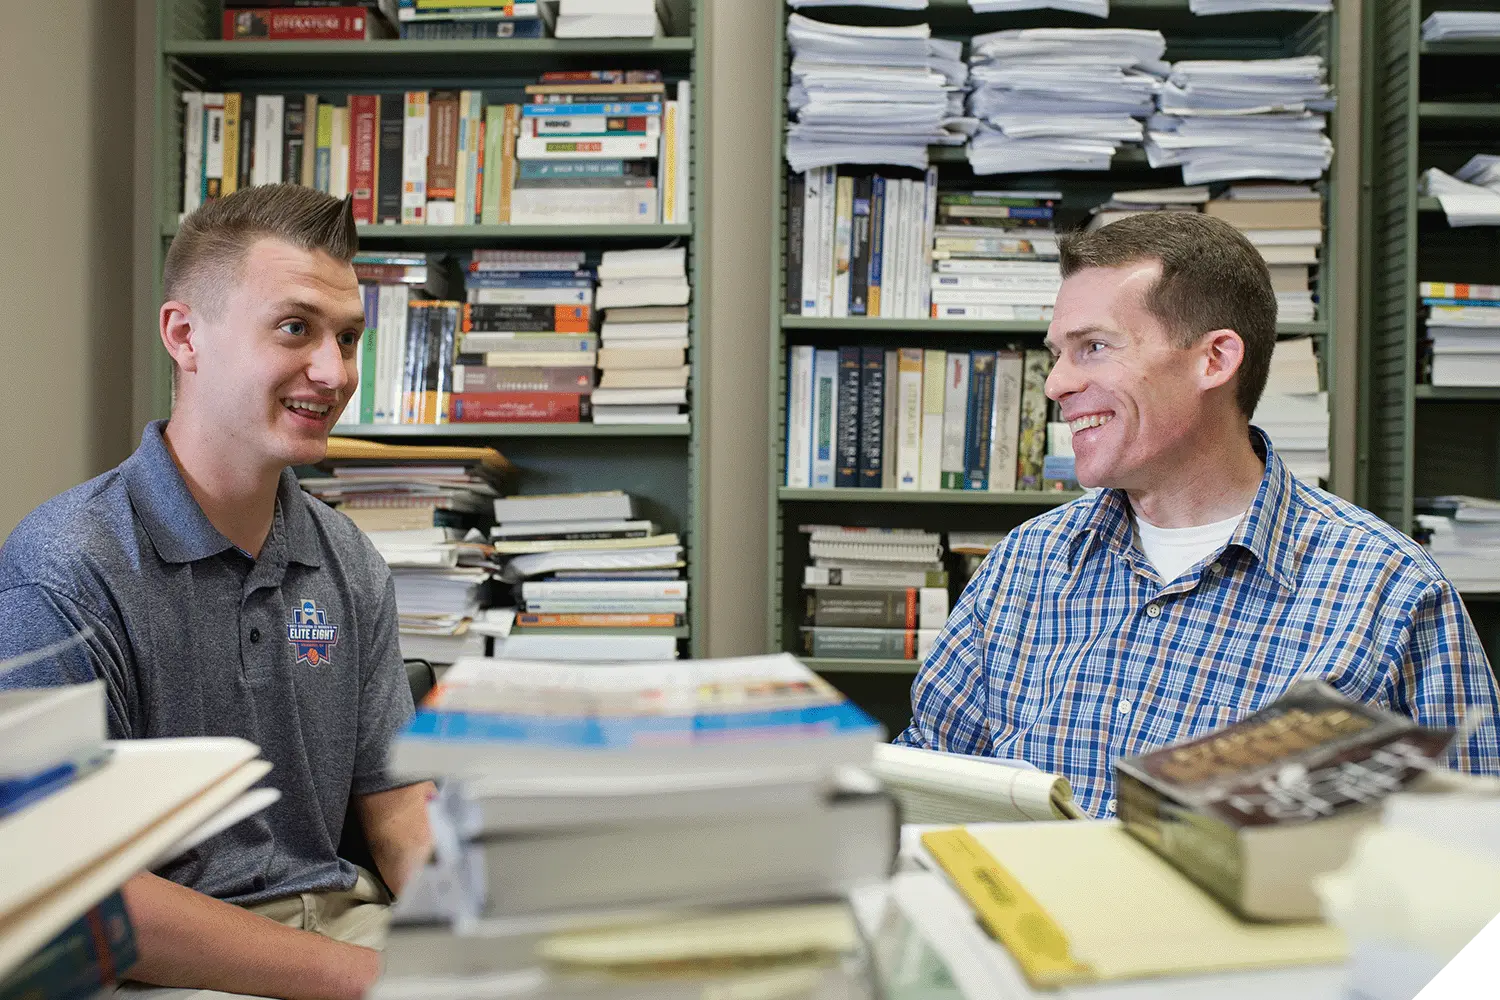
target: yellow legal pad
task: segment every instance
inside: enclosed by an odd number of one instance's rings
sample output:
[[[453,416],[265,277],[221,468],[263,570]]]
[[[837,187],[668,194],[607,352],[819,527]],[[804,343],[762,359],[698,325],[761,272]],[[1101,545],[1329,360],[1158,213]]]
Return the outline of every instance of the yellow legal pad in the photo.
[[[1032,986],[1051,988],[1075,983],[1343,961],[1348,949],[1340,931],[1323,923],[1259,924],[1240,920],[1112,821],[1075,823],[995,824],[930,831],[921,841],[976,912],[986,929],[1012,953]]]

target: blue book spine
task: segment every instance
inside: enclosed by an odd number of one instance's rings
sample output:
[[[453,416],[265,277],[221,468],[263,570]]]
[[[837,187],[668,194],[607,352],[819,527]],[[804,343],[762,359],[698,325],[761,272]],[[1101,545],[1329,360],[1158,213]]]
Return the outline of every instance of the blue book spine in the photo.
[[[812,446],[811,487],[815,489],[830,488],[835,485],[835,459],[838,376],[838,352],[834,350],[819,350],[815,352],[814,373],[814,404],[812,416],[813,434]]]
[[[664,112],[661,102],[616,102],[614,103],[574,104],[557,105],[551,104],[523,105],[522,115],[529,118],[598,116],[619,117],[659,116]]]
[[[331,150],[326,147],[319,146],[315,154],[314,187],[320,191],[327,192],[331,181]]]
[[[1489,300],[1448,298],[1422,298],[1422,304],[1432,306],[1453,306],[1489,308],[1500,307],[1500,301]]]
[[[857,487],[859,483],[859,446],[862,355],[859,346],[839,347],[838,356],[837,428],[837,462],[835,474],[835,487]]]
[[[49,1000],[87,1000],[107,993],[122,980],[138,959],[138,951],[132,925],[121,894],[117,891],[63,930],[7,976],[0,980],[0,996],[8,1000],[38,998]]]
[[[490,272],[474,272],[469,275],[466,284],[472,288],[569,288],[590,289],[594,288],[594,280],[590,278],[550,278],[546,279],[529,277],[509,279],[495,279],[490,276]]]
[[[883,274],[883,234],[886,206],[886,179],[879,175],[873,177],[870,211],[870,261],[866,301],[867,316],[881,316],[881,298]]]
[[[972,351],[970,355],[970,378],[965,437],[965,489],[987,491],[991,437],[990,418],[994,404],[996,351]]]
[[[882,467],[884,418],[885,372],[884,351],[880,346],[861,348],[859,455],[858,486],[879,489],[884,471]]]
[[[603,160],[552,161],[542,160],[524,160],[519,162],[519,178],[523,180],[532,180],[563,177],[615,177],[624,176],[627,172],[627,161],[618,159]]]

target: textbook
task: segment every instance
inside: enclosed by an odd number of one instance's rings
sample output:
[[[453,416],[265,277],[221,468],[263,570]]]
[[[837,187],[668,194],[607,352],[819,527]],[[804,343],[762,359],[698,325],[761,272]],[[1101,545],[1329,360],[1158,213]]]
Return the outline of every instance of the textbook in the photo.
[[[1087,818],[1073,800],[1071,786],[1065,778],[1041,771],[1025,761],[948,753],[896,745],[877,745],[871,771],[900,804],[902,823],[971,823],[1079,819]]]

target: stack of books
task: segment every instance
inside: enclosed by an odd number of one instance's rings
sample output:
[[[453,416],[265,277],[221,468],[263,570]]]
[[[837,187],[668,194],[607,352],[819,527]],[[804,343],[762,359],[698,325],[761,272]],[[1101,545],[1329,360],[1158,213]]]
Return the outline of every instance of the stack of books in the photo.
[[[1329,437],[1330,419],[1327,393],[1321,389],[1318,360],[1311,336],[1280,340],[1274,349],[1266,387],[1250,422],[1265,431],[1283,461],[1294,475],[1312,484],[1329,476]]]
[[[395,0],[329,0],[319,3],[309,3],[304,0],[248,0],[242,3],[229,2],[222,6],[221,39],[228,41],[353,41],[388,38],[395,35],[398,12]]]
[[[867,27],[825,23],[792,13],[787,22],[787,42],[793,54],[787,104],[794,121],[787,126],[786,159],[797,173],[844,163],[886,164],[920,169],[927,168],[929,144],[961,145],[973,124],[961,122],[967,70],[962,62],[962,42],[933,38],[927,23],[898,27]]]
[[[1266,260],[1277,299],[1279,322],[1311,323],[1316,317],[1311,271],[1318,262],[1323,241],[1323,204],[1321,194],[1308,185],[1248,183],[1230,185],[1223,195],[1207,202],[1202,210],[1207,214],[1225,220],[1240,229]]]
[[[789,487],[818,489],[850,487],[908,490],[980,490],[1001,492],[1060,487],[1045,478],[1050,406],[1044,390],[1052,359],[1046,350],[950,351],[936,349],[853,346],[825,350],[799,344],[787,350],[787,427],[785,484]],[[1059,438],[1059,454],[1069,454]]]
[[[871,172],[861,168],[827,166],[789,176],[785,285],[787,314],[839,318],[848,317],[919,318],[928,316],[931,298],[923,276],[928,272],[936,217],[937,171],[931,167],[923,174],[896,177],[897,171]]]
[[[1037,191],[954,191],[939,193],[933,251],[934,267],[931,276],[931,316],[941,319],[973,319],[1007,321],[1050,320],[1056,295],[1061,284],[1053,210],[1061,199],[1061,192]]]
[[[1142,120],[1151,114],[1161,81],[1147,69],[1160,62],[1166,47],[1164,36],[1155,30],[1038,28],[1005,30],[974,36],[970,48],[971,78],[975,86],[969,102],[970,114],[984,123],[969,142],[968,159],[976,174],[1069,170],[1108,171],[1115,151],[1123,144],[1143,140]]]
[[[401,38],[416,40],[453,40],[546,37],[554,9],[546,0],[465,0],[461,4],[448,0],[399,0],[398,20]]]
[[[558,4],[555,32],[559,38],[596,38],[651,37],[668,34],[671,20],[664,0],[555,0]]]
[[[519,599],[514,628],[508,637],[496,641],[494,656],[509,659],[568,660],[667,660],[677,655],[675,630],[686,623],[688,589],[683,574],[683,547],[677,534],[661,534],[657,525],[636,515],[635,498],[621,491],[580,494],[506,497],[494,501],[496,525],[490,530],[494,551],[503,564],[503,579],[512,584]]]
[[[1437,282],[1420,282],[1419,293],[1426,310],[1424,351],[1429,382],[1435,386],[1466,387],[1500,387],[1500,286]]]
[[[417,873],[398,905],[373,1000],[441,996],[589,997],[604,1000],[683,1000],[707,997],[820,997],[865,1000],[875,995],[847,896],[883,879],[894,857],[897,828],[894,804],[868,774],[881,727],[789,655],[662,664],[574,666],[488,660],[458,663],[393,746],[392,770],[403,777],[439,777],[443,784],[433,812],[437,849],[433,862]]]
[[[595,276],[582,251],[475,250],[469,267],[462,325],[452,382],[456,390],[448,414],[452,423],[544,422],[575,423],[589,419],[599,338],[593,332]]]
[[[1170,78],[1160,89],[1159,112],[1150,119],[1146,148],[1152,168],[1181,165],[1183,181],[1187,185],[1254,177],[1309,181],[1319,179],[1332,160],[1333,147],[1326,135],[1327,112],[1333,109],[1321,55],[1283,59],[1184,61],[1173,64]]]
[[[482,533],[489,523],[490,506],[511,467],[499,453],[487,448],[396,446],[332,436],[323,468],[330,475],[302,477],[302,488],[345,513],[363,531],[390,566],[395,588],[403,655],[447,662],[483,651],[485,637],[469,627],[487,601],[486,584],[496,573],[493,552]]]
[[[1092,209],[1086,229],[1092,231],[1119,220],[1143,213],[1161,211],[1177,211],[1200,212],[1210,196],[1209,187],[1199,185],[1163,188],[1141,189],[1114,192],[1109,199]]]
[[[1500,590],[1500,502],[1468,496],[1451,495],[1417,500],[1417,518],[1427,550],[1456,588],[1463,593],[1493,593]]]
[[[687,354],[686,307],[691,295],[686,272],[686,249],[676,247],[657,250],[605,251],[598,267],[599,287],[596,304],[608,313],[609,343],[599,352],[600,386],[594,393],[593,420],[601,424],[686,424],[689,415],[680,408],[687,404],[687,387],[690,370]],[[647,326],[645,330],[631,331],[637,323]]]
[[[801,531],[809,536],[809,564],[804,571],[805,603],[801,630],[803,655],[822,658],[917,660],[925,657],[947,617],[949,604],[942,535],[911,529],[801,525]],[[856,584],[857,580],[890,582]]]

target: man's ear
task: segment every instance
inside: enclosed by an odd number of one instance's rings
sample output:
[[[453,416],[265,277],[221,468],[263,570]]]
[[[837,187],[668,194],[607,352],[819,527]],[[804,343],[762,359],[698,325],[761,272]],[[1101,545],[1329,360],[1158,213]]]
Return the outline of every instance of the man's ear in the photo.
[[[1209,390],[1228,384],[1234,377],[1243,363],[1245,354],[1245,345],[1239,334],[1231,329],[1221,329],[1208,332],[1199,341],[1201,364],[1200,382],[1203,388]]]
[[[159,332],[165,348],[180,371],[196,371],[196,352],[195,337],[198,319],[186,302],[171,300],[162,304],[159,313]]]

